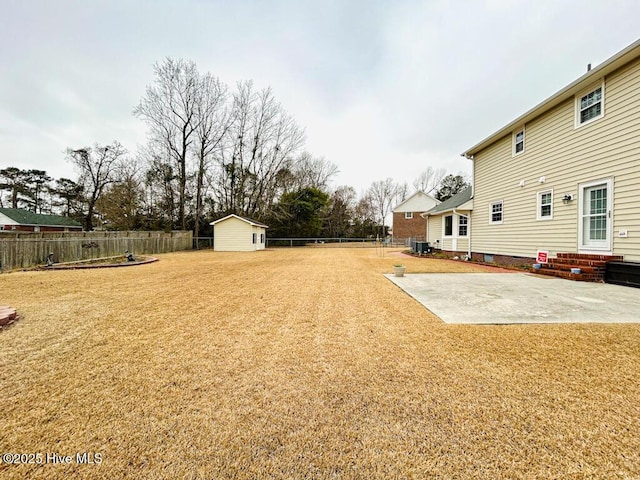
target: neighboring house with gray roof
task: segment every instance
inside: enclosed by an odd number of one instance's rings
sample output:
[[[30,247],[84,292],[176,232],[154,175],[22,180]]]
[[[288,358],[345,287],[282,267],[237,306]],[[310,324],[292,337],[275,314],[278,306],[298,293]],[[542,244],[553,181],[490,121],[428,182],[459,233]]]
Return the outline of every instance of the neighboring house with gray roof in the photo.
[[[426,240],[435,248],[452,255],[471,255],[470,245],[471,235],[471,213],[473,209],[472,187],[467,188],[449,198],[421,215],[426,221]]]
[[[23,209],[5,208],[0,208],[0,231],[29,232],[53,232],[82,231],[82,225],[70,218],[62,216],[54,215],[37,214]]]

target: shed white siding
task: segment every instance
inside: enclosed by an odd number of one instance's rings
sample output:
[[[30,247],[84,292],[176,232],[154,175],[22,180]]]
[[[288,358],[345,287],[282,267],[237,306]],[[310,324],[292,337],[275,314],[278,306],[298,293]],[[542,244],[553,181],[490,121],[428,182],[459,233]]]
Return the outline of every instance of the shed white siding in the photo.
[[[247,221],[235,216],[231,216],[214,224],[214,250],[219,251],[250,251],[261,250],[265,248],[266,236],[266,228],[261,226],[253,225]]]

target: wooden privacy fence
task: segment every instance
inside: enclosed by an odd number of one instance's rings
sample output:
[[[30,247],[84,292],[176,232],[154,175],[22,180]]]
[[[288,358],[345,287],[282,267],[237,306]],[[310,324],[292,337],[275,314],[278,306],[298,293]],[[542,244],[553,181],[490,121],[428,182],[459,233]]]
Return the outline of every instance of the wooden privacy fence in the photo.
[[[0,233],[0,270],[9,270],[17,268],[25,268],[46,263],[47,254],[53,253],[53,259],[55,263],[68,262],[120,255],[127,250],[134,254],[153,254],[192,249],[192,231],[184,231],[160,232],[154,231],[130,231],[128,232],[51,232],[29,233]]]

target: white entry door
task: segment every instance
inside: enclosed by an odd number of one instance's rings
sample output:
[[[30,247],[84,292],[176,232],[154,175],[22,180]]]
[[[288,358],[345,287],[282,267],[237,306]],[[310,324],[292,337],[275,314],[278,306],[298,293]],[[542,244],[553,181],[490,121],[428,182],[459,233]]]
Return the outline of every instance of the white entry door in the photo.
[[[579,243],[580,251],[585,252],[593,251],[600,253],[611,253],[613,184],[612,179],[598,181],[581,184],[579,190],[580,199],[579,212]]]

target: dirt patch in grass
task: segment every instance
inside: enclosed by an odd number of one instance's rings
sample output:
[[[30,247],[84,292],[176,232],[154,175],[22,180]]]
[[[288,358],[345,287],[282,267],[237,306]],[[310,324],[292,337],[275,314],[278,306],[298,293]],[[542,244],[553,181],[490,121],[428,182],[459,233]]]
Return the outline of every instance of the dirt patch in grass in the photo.
[[[639,478],[640,474],[640,329],[637,325],[559,325],[447,326],[383,277],[399,259],[393,251],[303,248],[245,253],[191,252],[163,255],[160,262],[129,269],[20,272],[0,276],[0,303],[17,307],[22,320],[0,334],[0,446],[3,452],[73,455],[77,452],[100,452],[101,465],[0,465],[1,478]],[[480,267],[461,262],[403,258],[409,272],[485,271]]]

